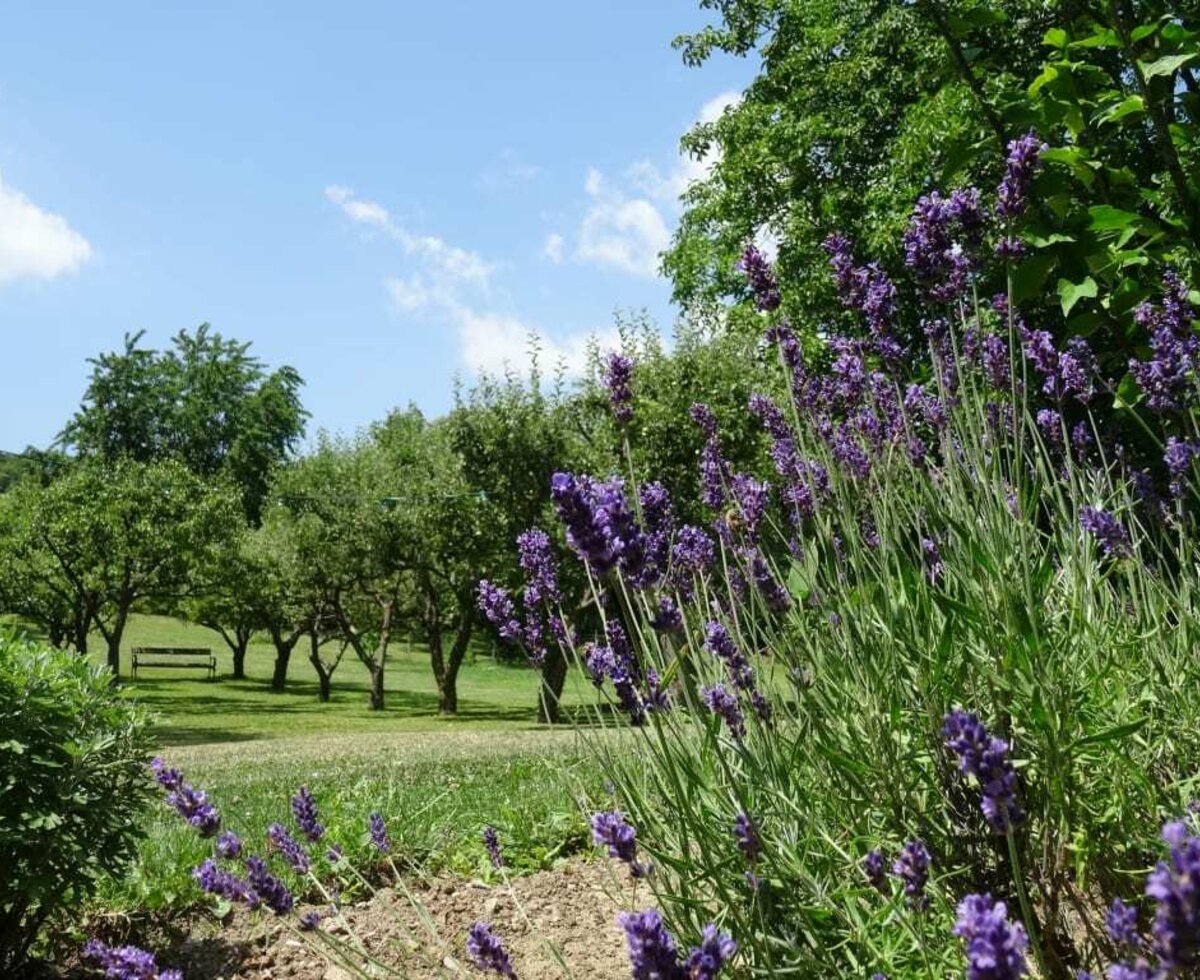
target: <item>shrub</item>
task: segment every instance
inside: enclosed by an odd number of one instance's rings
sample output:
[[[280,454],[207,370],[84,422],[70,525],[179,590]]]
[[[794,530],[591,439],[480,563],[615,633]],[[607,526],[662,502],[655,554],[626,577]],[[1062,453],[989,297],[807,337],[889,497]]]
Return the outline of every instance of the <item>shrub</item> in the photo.
[[[0,633],[0,869],[0,973],[4,973],[27,956],[41,926],[52,916],[78,904],[92,892],[99,874],[119,872],[135,853],[142,826],[140,815],[151,785],[145,774],[148,745],[146,717],[113,688],[110,674],[74,654],[29,643],[9,631]]]

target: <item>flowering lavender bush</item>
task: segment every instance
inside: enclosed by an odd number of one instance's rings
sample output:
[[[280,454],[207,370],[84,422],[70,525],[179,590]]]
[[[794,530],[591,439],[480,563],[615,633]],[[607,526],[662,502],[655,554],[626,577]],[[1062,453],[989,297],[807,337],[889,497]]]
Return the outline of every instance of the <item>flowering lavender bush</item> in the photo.
[[[779,285],[763,255],[749,249],[741,261],[762,321],[764,345],[779,365],[746,406],[763,427],[760,468],[730,464],[721,425],[703,403],[689,413],[702,441],[696,477],[707,520],[683,525],[661,521],[667,490],[657,482],[648,508],[636,480],[560,472],[550,488],[569,554],[583,568],[601,624],[591,637],[560,602],[546,608],[562,655],[582,663],[607,704],[595,712],[596,728],[632,724],[638,735],[593,738],[653,890],[666,925],[696,936],[718,908],[746,969],[827,975],[1018,977],[1030,969],[1056,979],[1115,961],[1103,924],[1120,880],[1148,860],[1156,813],[1179,811],[1190,792],[1200,740],[1190,691],[1200,678],[1195,568],[1196,360],[1195,316],[1188,291],[1173,273],[1139,311],[1144,353],[1121,375],[1105,372],[1084,336],[1065,336],[1056,310],[1020,310],[1010,284],[1023,272],[1023,221],[1044,146],[1034,133],[1011,142],[1004,176],[994,196],[967,187],[923,196],[903,237],[909,279],[894,281],[839,234],[826,241],[833,281],[861,326],[807,350],[780,312]],[[1159,907],[1188,909],[1183,844],[1152,884]],[[675,961],[649,924],[643,960]],[[1168,976],[1192,955],[1155,952]],[[1187,914],[1168,911],[1174,933],[1190,937]]]

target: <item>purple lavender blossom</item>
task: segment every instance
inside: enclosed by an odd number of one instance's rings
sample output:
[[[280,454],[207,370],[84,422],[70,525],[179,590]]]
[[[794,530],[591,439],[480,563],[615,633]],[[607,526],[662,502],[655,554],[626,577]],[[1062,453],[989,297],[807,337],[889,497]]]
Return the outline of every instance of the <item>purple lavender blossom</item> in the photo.
[[[1152,947],[1162,967],[1169,973],[1192,969],[1200,959],[1200,838],[1189,835],[1184,822],[1172,822],[1163,826],[1162,837],[1169,847],[1168,859],[1159,862],[1147,880],[1146,893],[1156,904],[1155,917],[1151,927]]]
[[[882,853],[877,850],[871,850],[863,860],[863,870],[869,884],[882,894],[886,895],[891,891],[886,874],[886,863]]]
[[[491,826],[486,826],[482,833],[482,839],[490,861],[493,868],[499,869],[505,866],[505,862],[496,829]]]
[[[843,306],[863,314],[869,330],[876,342],[877,351],[886,358],[895,356],[900,350],[888,330],[896,310],[898,290],[876,262],[863,267],[854,265],[851,242],[844,235],[834,234],[825,239],[823,246],[829,257],[836,287]]]
[[[221,868],[211,859],[206,859],[201,865],[192,870],[192,874],[202,891],[208,894],[212,894],[231,902],[245,902],[252,905],[258,902],[251,900],[251,890],[247,883],[233,874]]]
[[[953,933],[963,939],[967,960],[967,980],[1017,980],[1028,972],[1025,956],[1028,941],[1024,928],[1019,922],[1009,922],[1004,902],[994,902],[990,895],[968,895],[959,905]]]
[[[291,807],[295,821],[303,836],[310,842],[316,842],[323,836],[325,828],[319,821],[319,814],[317,804],[310,790],[306,786],[301,786],[296,794],[291,800]]]
[[[752,667],[745,656],[738,648],[725,626],[718,622],[712,621],[705,626],[705,647],[713,654],[722,660],[735,687],[748,691],[754,687],[754,675]]]
[[[277,823],[273,823],[268,827],[267,834],[269,844],[271,849],[278,852],[289,866],[298,874],[306,874],[309,870],[311,862],[307,853],[304,849],[289,833],[283,826]]]
[[[702,529],[691,525],[685,525],[680,528],[672,549],[672,561],[678,571],[693,574],[700,574],[709,570],[715,562],[716,550],[714,542]]]
[[[920,542],[925,573],[926,577],[930,584],[937,585],[941,582],[944,572],[944,565],[938,543],[933,537],[922,537]]]
[[[392,849],[392,841],[388,836],[387,825],[384,821],[382,813],[372,813],[367,819],[367,835],[371,840],[371,846],[381,854],[389,854]]]
[[[1200,442],[1185,442],[1173,436],[1168,439],[1164,455],[1164,461],[1170,478],[1169,489],[1172,496],[1177,499],[1185,494],[1185,484],[1193,464],[1200,456]]]
[[[624,491],[624,482],[617,477],[602,482],[561,472],[553,475],[551,483],[551,498],[560,519],[566,527],[567,543],[600,575],[620,564],[626,574],[635,578],[642,572],[645,559],[644,538],[635,520]]]
[[[284,884],[268,871],[266,862],[258,856],[252,856],[246,859],[247,880],[254,893],[266,906],[278,915],[284,915],[290,912],[294,905],[294,899]]]
[[[83,959],[102,970],[107,980],[182,980],[182,974],[177,970],[171,969],[159,970],[154,955],[147,951],[131,945],[112,947],[96,939],[89,939],[83,949]]]
[[[1145,302],[1135,311],[1134,319],[1150,336],[1151,358],[1144,362],[1134,359],[1129,362],[1130,371],[1147,397],[1148,406],[1157,411],[1181,410],[1193,396],[1194,385],[1191,379],[1200,350],[1200,341],[1194,329],[1196,312],[1190,301],[1188,287],[1174,271],[1168,271],[1163,278],[1164,297],[1160,308]]]
[[[633,418],[631,382],[636,363],[633,359],[618,352],[613,352],[608,355],[602,374],[602,383],[607,390],[614,417],[619,425],[627,425]]]
[[[1115,898],[1105,917],[1106,928],[1111,939],[1118,945],[1138,948],[1142,945],[1137,926],[1138,916],[1137,908],[1126,904],[1119,898]]]
[[[637,861],[636,830],[619,810],[593,814],[591,821],[594,842],[598,845],[605,846],[609,857],[620,860],[629,865],[631,873],[634,877],[644,877],[649,871],[649,866]]]
[[[241,856],[243,848],[242,840],[234,833],[230,831],[225,831],[219,834],[215,847],[218,857],[228,860],[235,860]]]
[[[1145,958],[1139,957],[1132,963],[1114,963],[1109,969],[1107,975],[1110,980],[1166,980],[1166,975],[1163,971],[1152,966]]]
[[[298,917],[298,927],[300,931],[309,932],[315,931],[319,927],[322,917],[321,913],[317,910],[309,910]]]
[[[746,277],[754,296],[757,308],[764,312],[770,312],[780,307],[781,299],[779,287],[769,262],[763,254],[753,245],[748,245],[744,251],[739,264]]]
[[[1063,444],[1062,417],[1059,412],[1051,409],[1039,409],[1036,414],[1035,420],[1038,427],[1042,432],[1048,443],[1053,446],[1061,448]]]
[[[905,897],[913,908],[922,909],[929,903],[924,891],[928,880],[930,855],[922,840],[916,839],[905,843],[892,867],[892,873],[901,880]]]
[[[1095,538],[1105,556],[1116,558],[1129,557],[1132,553],[1128,532],[1113,515],[1097,507],[1087,506],[1081,509],[1079,519],[1081,527]]]
[[[561,601],[561,594],[559,589],[556,564],[550,539],[546,532],[537,528],[532,528],[521,533],[517,538],[519,562],[527,577],[527,588],[532,594],[533,600],[538,603],[546,602],[553,603]]]
[[[738,507],[740,515],[748,537],[752,540],[756,539],[760,522],[764,516],[769,497],[770,485],[766,482],[757,480],[745,474],[735,474],[731,482],[731,493]]]
[[[1041,165],[1041,155],[1049,148],[1040,139],[1035,131],[1031,130],[1024,135],[1009,142],[1007,148],[1009,152],[1005,173],[997,189],[996,213],[1003,220],[1010,221],[1023,215],[1029,206],[1031,184]]]
[[[906,263],[928,297],[937,302],[949,302],[962,296],[977,265],[975,254],[980,244],[984,221],[978,189],[955,190],[948,198],[935,191],[919,199],[903,239]]]
[[[511,964],[511,960],[500,939],[493,934],[490,925],[482,922],[477,922],[470,928],[466,942],[466,950],[475,966],[481,971],[493,973],[511,980],[516,980],[517,976]]]
[[[653,668],[646,670],[646,696],[644,700],[644,709],[649,712],[662,712],[670,709],[670,698],[669,693],[663,685],[660,676]]]
[[[974,714],[956,708],[945,716],[942,731],[947,747],[957,756],[960,773],[976,777],[981,789],[981,808],[989,825],[998,833],[1006,833],[1010,827],[1024,820],[1024,814],[1016,799],[1016,773],[1008,757],[1009,743],[999,738],[990,736],[985,726]]]
[[[708,924],[703,929],[700,945],[692,949],[684,965],[685,974],[692,980],[713,980],[737,951],[737,944],[729,935],[719,932],[715,924]]]
[[[708,688],[701,690],[700,694],[703,701],[713,713],[724,719],[732,737],[739,740],[744,737],[746,732],[744,718],[736,697],[727,690],[723,684],[718,683]]]
[[[220,828],[220,813],[207,799],[207,794],[202,790],[195,789],[185,781],[180,771],[176,769],[168,769],[161,758],[156,758],[151,761],[150,765],[159,784],[167,791],[166,802],[176,810],[189,824],[195,828],[201,837],[213,837]]]
[[[594,685],[598,688],[602,686],[604,681],[616,667],[616,661],[612,650],[606,646],[592,644],[586,650],[584,656],[584,665]]]
[[[521,625],[515,614],[515,608],[511,598],[506,591],[487,580],[479,580],[477,588],[477,605],[486,620],[496,628],[501,639],[512,642],[520,640],[522,635]]]
[[[741,811],[734,820],[733,832],[738,849],[742,854],[746,861],[752,864],[756,861],[761,851],[761,838],[755,819],[746,813]]]
[[[658,608],[651,620],[651,625],[654,630],[664,633],[672,633],[680,631],[683,627],[684,623],[683,615],[674,599],[668,596],[664,596],[659,599]]]
[[[675,939],[663,924],[660,914],[654,910],[647,910],[642,912],[618,914],[618,921],[625,933],[633,980],[686,980],[687,974],[679,964],[679,952]]]

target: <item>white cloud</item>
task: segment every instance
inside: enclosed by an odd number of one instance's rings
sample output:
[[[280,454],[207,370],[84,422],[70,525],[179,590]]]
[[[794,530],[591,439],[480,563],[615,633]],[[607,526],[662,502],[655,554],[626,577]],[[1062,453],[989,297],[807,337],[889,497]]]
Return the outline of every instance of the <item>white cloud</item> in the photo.
[[[399,311],[411,311],[427,307],[435,301],[434,295],[430,290],[420,274],[414,274],[405,279],[391,277],[385,280],[385,286],[394,305]]]
[[[479,178],[478,184],[488,190],[495,190],[522,185],[532,184],[546,174],[544,168],[523,159],[517,151],[511,148],[505,148],[500,151],[497,159],[483,171]]]
[[[434,236],[415,234],[391,217],[388,211],[376,202],[357,197],[352,190],[340,185],[330,185],[325,188],[325,197],[340,208],[347,217],[355,223],[379,228],[402,245],[405,251],[424,265],[431,276],[444,281],[459,281],[485,286],[495,267],[485,261],[475,252],[450,245],[442,239]]]
[[[92,249],[88,241],[70,226],[62,216],[42,210],[17,190],[6,187],[0,180],[0,285],[22,278],[50,280],[62,274],[76,271],[92,257]]]
[[[550,233],[543,244],[542,255],[551,262],[556,265],[561,264],[564,257],[564,253],[565,241],[562,235],[558,233]]]
[[[533,329],[518,318],[502,314],[483,313],[461,308],[458,312],[461,350],[464,366],[474,373],[499,373],[510,367],[521,367],[529,363],[532,336],[536,336],[540,366],[548,372],[561,366],[568,375],[577,376],[585,369],[589,347],[593,342],[603,349],[619,346],[620,338],[615,329],[577,332],[562,338],[550,338]]]
[[[608,189],[600,173],[594,169],[589,171],[584,187],[592,200],[580,227],[576,255],[580,261],[593,262],[635,275],[654,277],[658,272],[659,255],[669,243],[670,233],[662,215],[656,206],[647,198],[628,198],[621,191]]]

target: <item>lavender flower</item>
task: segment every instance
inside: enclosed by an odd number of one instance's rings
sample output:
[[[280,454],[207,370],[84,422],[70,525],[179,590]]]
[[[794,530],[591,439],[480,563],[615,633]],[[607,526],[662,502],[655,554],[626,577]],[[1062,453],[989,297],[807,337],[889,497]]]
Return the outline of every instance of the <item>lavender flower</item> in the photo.
[[[727,691],[724,685],[718,683],[700,691],[701,698],[713,713],[724,719],[732,737],[739,740],[744,737],[746,732],[744,718],[736,697]]]
[[[1126,905],[1120,898],[1116,898],[1113,902],[1105,917],[1106,928],[1114,943],[1135,948],[1140,947],[1141,941],[1137,928],[1138,913],[1136,907]]]
[[[737,943],[727,934],[719,932],[715,924],[709,924],[704,927],[700,945],[692,949],[684,965],[686,975],[692,980],[713,980],[728,961],[736,954]]]
[[[296,794],[291,800],[291,807],[296,824],[305,838],[310,842],[316,842],[321,838],[325,830],[324,826],[319,822],[319,813],[315,799],[307,787],[301,786]]]
[[[1031,130],[1026,134],[1009,142],[1007,148],[1009,152],[1005,173],[997,189],[996,213],[1002,220],[1011,220],[1021,216],[1028,208],[1032,182],[1041,165],[1041,156],[1049,147],[1040,140],[1035,131]]]
[[[754,295],[757,308],[764,312],[770,312],[778,308],[781,302],[779,287],[768,261],[762,253],[753,245],[748,245],[744,251],[739,264],[746,276]]]
[[[517,539],[519,562],[527,578],[527,589],[531,591],[535,602],[547,602],[554,603],[561,600],[556,567],[550,538],[542,529],[534,528],[521,533]]]
[[[220,813],[209,801],[204,791],[195,789],[185,781],[180,771],[176,769],[168,769],[161,758],[154,758],[150,764],[156,779],[161,786],[168,791],[166,802],[171,806],[191,825],[197,830],[201,837],[211,837],[216,834],[220,826]]]
[[[886,867],[885,860],[881,852],[877,850],[871,850],[863,860],[863,870],[869,884],[882,894],[887,895],[890,890],[886,874]]]
[[[391,850],[391,844],[384,818],[380,812],[374,812],[369,815],[368,822],[368,833],[370,842],[381,854],[388,854]]]
[[[482,971],[494,973],[511,980],[516,980],[516,974],[512,966],[510,958],[501,941],[492,933],[490,925],[482,922],[477,922],[470,928],[466,942],[466,949],[475,966]]]
[[[711,568],[715,560],[716,551],[714,542],[703,530],[691,525],[685,525],[680,528],[672,549],[672,560],[677,570],[683,573],[700,574]]]
[[[967,960],[967,980],[1017,980],[1027,973],[1025,956],[1028,940],[1023,925],[1009,922],[1005,903],[993,901],[990,895],[973,894],[966,897],[958,906],[956,923],[952,933],[963,939]]]
[[[749,863],[754,864],[761,850],[761,839],[756,822],[749,814],[742,812],[735,819],[733,830],[738,849]]]
[[[515,608],[511,598],[505,590],[484,579],[479,581],[477,588],[477,605],[486,620],[496,628],[499,635],[502,639],[512,642],[520,639],[522,635],[521,625],[515,614]]]
[[[652,628],[659,632],[672,633],[680,631],[684,625],[683,615],[674,599],[668,596],[662,596],[659,601],[658,609],[651,621]]]
[[[1148,406],[1157,411],[1180,410],[1190,398],[1193,388],[1189,380],[1200,352],[1200,342],[1194,330],[1196,313],[1190,302],[1188,287],[1174,271],[1167,271],[1163,281],[1164,295],[1161,308],[1146,302],[1135,311],[1134,319],[1150,336],[1151,358],[1144,363],[1135,359],[1129,362],[1130,371],[1147,397]]]
[[[1165,980],[1166,974],[1162,971],[1153,967],[1146,959],[1139,957],[1132,963],[1114,963],[1108,970],[1108,980]]]
[[[1079,519],[1081,527],[1095,538],[1105,556],[1116,558],[1129,557],[1132,552],[1128,533],[1113,515],[1099,508],[1087,506],[1081,509]]]
[[[748,536],[753,540],[757,537],[758,527],[764,515],[769,498],[770,485],[744,474],[737,474],[732,478],[731,485],[732,496],[738,507],[740,515]]]
[[[302,875],[308,873],[310,866],[310,860],[306,851],[288,832],[282,825],[275,823],[269,826],[267,832],[268,841],[271,849],[277,851],[288,865],[297,873]]]
[[[131,945],[112,947],[96,939],[89,939],[83,948],[83,958],[104,972],[106,980],[183,980],[180,971],[172,969],[160,970],[152,953]]]
[[[611,352],[607,358],[602,375],[602,382],[607,391],[615,420],[621,425],[626,425],[633,418],[631,381],[635,365],[634,359],[617,352]]]
[[[986,728],[974,714],[956,709],[945,715],[942,732],[948,748],[958,756],[960,773],[977,778],[981,789],[981,808],[988,823],[996,832],[1006,833],[1010,827],[1024,820],[1024,814],[1016,800],[1016,774],[1008,757],[1009,746],[1006,741],[989,735]]]
[[[737,647],[727,629],[720,623],[714,621],[707,624],[705,634],[705,647],[712,653],[723,661],[734,685],[743,690],[753,689],[754,683],[753,669],[744,655]]]
[[[1162,837],[1169,847],[1168,860],[1159,862],[1147,880],[1146,893],[1156,904],[1155,917],[1151,927],[1153,949],[1164,969],[1169,972],[1191,969],[1200,959],[1200,838],[1189,835],[1183,822],[1172,822],[1163,826]]]
[[[618,921],[625,933],[633,980],[685,980],[687,974],[679,965],[679,951],[674,938],[666,928],[659,913],[653,910],[647,910],[642,912],[618,914]]]
[[[616,662],[613,652],[609,647],[593,644],[587,648],[584,658],[584,665],[593,683],[597,688],[601,687],[606,677],[610,675],[616,667]]]
[[[911,840],[904,845],[892,867],[893,874],[901,879],[904,894],[911,905],[917,909],[923,909],[929,903],[925,893],[931,856],[921,840]]]
[[[936,585],[940,583],[943,576],[944,566],[937,541],[929,537],[922,537],[920,542],[926,577],[930,584]]]
[[[645,562],[644,539],[626,500],[623,481],[616,477],[607,481],[595,481],[588,477],[577,477],[564,473],[555,473],[551,482],[551,498],[560,519],[565,526],[568,544],[599,574],[603,574],[619,564],[626,573],[635,579],[641,572]]]
[[[233,874],[222,869],[212,859],[208,859],[192,871],[192,875],[203,892],[214,895],[232,902],[237,901],[253,905],[257,905],[257,897],[251,898],[251,889],[244,881]]]
[[[321,913],[316,910],[309,910],[299,916],[298,923],[298,928],[302,931],[308,932],[315,931],[318,927],[322,917]]]
[[[836,286],[843,306],[863,314],[870,332],[875,338],[881,354],[893,354],[897,352],[892,339],[888,333],[888,326],[895,313],[898,293],[894,285],[877,263],[859,267],[854,265],[851,242],[843,234],[833,234],[823,242],[823,247],[829,256]]]
[[[979,246],[984,221],[978,189],[956,190],[948,198],[935,191],[919,199],[903,239],[906,263],[929,298],[938,302],[950,301],[961,297],[976,266],[974,254]]]
[[[493,826],[486,826],[482,833],[483,842],[493,868],[499,869],[505,866],[505,861],[501,849],[497,832]]]
[[[593,838],[596,844],[606,847],[609,857],[620,860],[628,864],[634,877],[643,877],[649,870],[649,866],[637,862],[636,830],[619,811],[595,813],[591,819]]]
[[[215,848],[218,857],[228,860],[234,860],[240,857],[243,849],[242,841],[234,832],[226,831],[219,834]]]
[[[268,871],[266,862],[256,855],[246,859],[247,880],[252,890],[265,905],[278,915],[284,915],[290,912],[294,905],[294,899],[284,884]]]
[[[1184,442],[1173,436],[1168,439],[1164,456],[1164,461],[1170,478],[1169,489],[1172,496],[1177,499],[1185,494],[1185,483],[1194,461],[1200,458],[1200,442]]]

